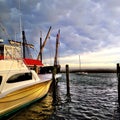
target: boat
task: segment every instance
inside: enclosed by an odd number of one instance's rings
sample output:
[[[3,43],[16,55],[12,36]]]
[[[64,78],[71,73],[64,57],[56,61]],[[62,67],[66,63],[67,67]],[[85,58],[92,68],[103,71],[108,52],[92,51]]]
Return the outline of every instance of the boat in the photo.
[[[56,69],[56,73],[60,73],[60,69],[61,67],[58,62],[58,49],[59,45],[60,33],[60,29],[59,29],[57,34],[56,37],[56,47],[54,61],[54,65],[50,66],[44,66],[40,68],[40,73],[43,74],[48,73],[52,73],[53,69],[55,68]],[[45,39],[42,45],[42,39],[40,36],[40,44],[41,42],[40,47],[40,51],[37,58],[38,60],[40,57],[41,62],[42,60],[42,52],[47,40],[49,37],[50,32],[51,28],[51,25],[50,27],[47,34]]]
[[[86,72],[78,72],[75,74],[80,75],[88,75],[88,73]]]
[[[79,68],[80,72],[75,73],[78,75],[87,75],[88,73],[81,70],[81,63],[80,54],[79,57]]]
[[[34,71],[33,66],[41,68],[43,65],[41,61],[37,59],[23,58],[21,56],[21,47],[17,44],[22,44],[18,42],[16,44],[18,45],[15,45],[15,41],[11,40],[12,44],[14,41],[14,45],[10,44],[0,44],[0,87],[0,118],[7,116],[26,106],[38,100],[44,98],[42,97],[46,96],[49,90],[50,86],[52,82],[52,74],[47,73],[45,74],[41,74],[35,70]],[[60,74],[56,74],[55,77],[56,80],[62,76]]]

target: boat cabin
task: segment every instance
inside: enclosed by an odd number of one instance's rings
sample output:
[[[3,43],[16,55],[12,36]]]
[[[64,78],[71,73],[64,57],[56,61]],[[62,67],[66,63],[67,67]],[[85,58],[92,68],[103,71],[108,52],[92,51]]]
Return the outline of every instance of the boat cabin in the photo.
[[[0,60],[3,59],[20,59],[21,57],[21,47],[19,46],[15,46],[4,44],[0,44]]]
[[[0,47],[0,60],[9,59],[11,60],[12,58],[12,60],[15,59],[17,60],[22,59],[22,55],[21,46],[6,44],[2,44],[1,42]],[[27,66],[31,69],[34,69],[36,66],[39,67],[43,66],[42,62],[39,60],[31,58],[24,58],[24,60],[23,58],[24,62],[26,65]]]

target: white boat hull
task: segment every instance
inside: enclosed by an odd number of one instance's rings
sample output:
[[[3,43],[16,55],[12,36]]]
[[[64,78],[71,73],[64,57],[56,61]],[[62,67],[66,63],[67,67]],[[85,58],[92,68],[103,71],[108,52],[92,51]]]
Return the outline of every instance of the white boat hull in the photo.
[[[37,100],[42,98],[47,94],[51,84],[52,80],[52,74],[47,74],[39,75],[33,70],[29,70],[21,60],[1,60],[0,63],[1,66],[4,65],[4,67],[1,67],[0,70],[0,118],[11,113]],[[55,77],[56,79],[62,76],[59,75],[56,75]]]
[[[20,90],[15,91],[11,93],[10,93],[4,97],[2,98],[0,98],[0,116],[2,116],[6,114],[6,115],[16,110],[16,109],[20,109],[19,108],[28,104],[45,96],[48,92],[51,82],[51,80],[43,82],[42,83],[36,84],[35,85],[20,89]]]

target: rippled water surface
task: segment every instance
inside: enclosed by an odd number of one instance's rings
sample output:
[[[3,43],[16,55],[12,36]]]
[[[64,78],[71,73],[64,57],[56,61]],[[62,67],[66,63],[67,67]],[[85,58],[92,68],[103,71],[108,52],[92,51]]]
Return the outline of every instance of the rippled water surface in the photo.
[[[23,109],[19,112],[10,118],[12,120],[118,120],[120,119],[119,115],[120,117],[117,101],[117,78],[116,74],[112,73],[93,73],[86,75],[77,75],[74,73],[70,73],[70,97],[66,97],[66,76],[64,73],[61,80],[60,79],[58,83],[57,100],[58,100],[56,105],[53,105],[52,101],[53,101],[52,97],[52,93],[50,93],[42,100],[35,103],[30,106]]]

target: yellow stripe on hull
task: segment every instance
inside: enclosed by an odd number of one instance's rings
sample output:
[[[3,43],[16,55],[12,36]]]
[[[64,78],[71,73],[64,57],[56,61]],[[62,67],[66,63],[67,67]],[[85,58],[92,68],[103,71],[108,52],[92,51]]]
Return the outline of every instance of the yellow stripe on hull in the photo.
[[[3,114],[5,114],[11,111],[20,107],[21,106],[31,102],[37,99],[41,98],[46,95],[49,89],[51,83],[51,79],[50,81],[43,82],[35,85],[24,88],[13,92],[2,98],[0,98],[0,117]]]

